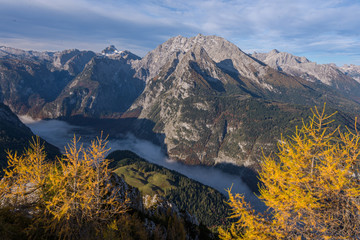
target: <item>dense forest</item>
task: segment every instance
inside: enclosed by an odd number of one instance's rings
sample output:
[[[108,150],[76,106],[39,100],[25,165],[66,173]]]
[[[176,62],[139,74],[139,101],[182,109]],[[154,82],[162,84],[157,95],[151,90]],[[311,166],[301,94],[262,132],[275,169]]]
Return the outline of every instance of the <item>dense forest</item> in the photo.
[[[165,197],[168,200],[176,205],[180,209],[186,210],[197,217],[200,222],[210,227],[212,227],[226,224],[228,221],[227,217],[229,213],[229,206],[225,203],[226,197],[216,190],[210,187],[204,185],[179,173],[149,162],[141,158],[135,154],[129,151],[115,151],[106,158],[113,160],[109,167],[115,168],[114,172],[123,177],[127,183],[139,189],[144,194],[158,194]]]

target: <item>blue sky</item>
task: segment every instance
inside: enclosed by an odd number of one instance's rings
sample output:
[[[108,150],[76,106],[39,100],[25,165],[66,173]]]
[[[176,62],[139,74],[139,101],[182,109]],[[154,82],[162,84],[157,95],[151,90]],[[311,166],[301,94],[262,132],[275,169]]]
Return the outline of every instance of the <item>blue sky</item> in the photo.
[[[360,65],[360,0],[213,0],[206,1],[200,0],[183,0],[179,1],[161,0],[150,0],[146,1],[134,0],[125,1],[121,0],[0,0],[0,45],[10,46],[23,49],[42,50],[59,50],[74,48],[100,51],[108,45],[113,44],[120,50],[126,49],[142,56],[169,38],[178,35],[189,37],[199,34],[221,36],[234,43],[245,52],[267,52],[274,48],[308,58],[319,63],[354,64]]]

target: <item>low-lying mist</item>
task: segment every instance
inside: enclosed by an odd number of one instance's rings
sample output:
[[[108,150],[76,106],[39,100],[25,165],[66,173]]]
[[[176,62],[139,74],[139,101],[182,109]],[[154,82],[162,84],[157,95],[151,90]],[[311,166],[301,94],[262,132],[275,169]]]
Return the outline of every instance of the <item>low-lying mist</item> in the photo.
[[[127,134],[120,138],[109,138],[108,145],[111,149],[109,153],[116,150],[129,150],[134,152],[148,161],[165,167],[169,169],[174,170],[186,176],[216,189],[227,196],[226,190],[232,186],[232,193],[244,193],[246,201],[250,202],[254,208],[260,211],[264,210],[264,206],[252,192],[249,188],[242,180],[240,176],[226,173],[217,168],[202,166],[190,166],[171,160],[165,155],[160,146],[158,146],[148,141],[137,138],[131,134]],[[75,134],[77,137],[81,137],[81,142],[86,146],[94,139],[101,134],[91,129],[72,125],[66,122],[58,120],[44,120],[36,121],[22,117],[20,119],[37,135],[38,135],[50,143],[56,146],[64,153],[64,147],[68,144]]]

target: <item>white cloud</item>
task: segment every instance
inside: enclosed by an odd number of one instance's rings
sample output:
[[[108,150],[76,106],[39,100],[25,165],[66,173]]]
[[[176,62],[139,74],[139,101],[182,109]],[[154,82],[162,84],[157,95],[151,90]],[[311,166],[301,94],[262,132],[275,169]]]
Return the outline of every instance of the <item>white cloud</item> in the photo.
[[[90,45],[97,46],[105,42],[117,40],[123,44],[127,42],[138,51],[144,52],[153,48],[170,37],[177,35],[192,36],[200,32],[204,34],[213,34],[224,37],[233,42],[243,49],[271,49],[276,48],[294,53],[321,51],[355,52],[360,50],[357,42],[360,42],[360,2],[347,0],[307,0],[299,1],[277,0],[270,1],[264,0],[185,0],[181,1],[159,0],[143,1],[139,0],[129,1],[122,0],[118,1],[110,0],[101,1],[91,0],[35,0],[31,1],[25,0],[12,1],[8,0],[0,0],[0,31],[4,36],[27,39],[42,39],[42,42],[59,40],[65,43],[73,43],[85,41]]]

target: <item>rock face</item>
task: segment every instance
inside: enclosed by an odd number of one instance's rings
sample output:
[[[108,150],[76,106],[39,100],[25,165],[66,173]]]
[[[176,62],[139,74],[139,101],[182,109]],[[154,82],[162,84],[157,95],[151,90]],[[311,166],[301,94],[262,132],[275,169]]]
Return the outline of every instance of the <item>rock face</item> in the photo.
[[[61,52],[54,53],[52,60],[52,65],[54,66],[55,70],[63,70],[68,72],[72,76],[76,76],[77,74],[81,73],[85,66],[92,58],[96,56],[95,52],[89,51],[80,51],[76,49],[71,49],[73,50],[65,50]]]
[[[349,65],[345,65],[341,67],[340,66],[340,70],[348,76],[352,77],[354,79],[359,82],[360,82],[360,66],[351,64]]]
[[[189,51],[199,46],[204,49],[210,59],[212,59],[218,66],[226,71],[234,74],[238,74],[245,78],[249,79],[255,82],[262,83],[261,78],[266,76],[268,73],[268,67],[264,64],[258,61],[256,61],[250,56],[243,52],[235,45],[220,37],[214,36],[204,36],[200,34],[195,37],[187,38],[180,36],[172,38],[160,45],[155,49],[147,54],[144,58],[133,63],[135,67],[140,73],[145,72],[147,73],[145,79],[148,80],[158,75],[164,66],[170,64],[174,61],[178,63]],[[263,88],[268,88],[270,87],[263,83]],[[143,72],[138,70],[143,69]]]
[[[14,58],[19,60],[22,59],[42,60],[48,60],[52,59],[54,53],[52,52],[44,52],[30,51],[26,51],[9,47],[4,46],[0,46],[0,58],[3,59],[14,59]]]
[[[144,81],[133,77],[135,72],[130,63],[141,58],[128,51],[119,51],[113,46],[109,46],[100,55],[90,51],[80,51],[76,49],[66,50],[59,52],[42,52],[26,51],[4,47],[0,47],[0,99],[12,109],[16,114],[45,118],[54,118],[62,116],[82,115],[101,116],[99,115],[112,116],[125,112],[144,88]]]
[[[200,35],[193,38],[174,37],[152,51],[141,60],[134,63],[138,71],[147,73],[145,89],[130,109],[141,111],[139,118],[149,119],[155,123],[153,130],[165,136],[164,144],[170,157],[188,164],[202,164],[211,165],[224,162],[253,167],[257,165],[257,159],[261,158],[261,149],[268,151],[276,149],[276,141],[281,133],[296,125],[294,119],[300,119],[306,108],[292,106],[287,103],[300,103],[314,105],[328,100],[324,84],[310,82],[299,77],[280,72],[247,55],[234,45],[224,39],[214,36],[207,37]],[[331,98],[336,100],[337,104],[352,102],[334,94]],[[164,64],[160,69],[155,63]],[[282,101],[282,104],[273,101]]]
[[[118,58],[111,58],[100,56],[92,58],[80,74],[79,74],[71,81],[67,85],[55,100],[45,105],[40,113],[41,117],[54,118],[62,116],[70,116],[79,115],[95,117],[118,117],[128,109],[134,101],[141,93],[146,85],[141,79],[133,77],[135,73],[131,66],[131,61],[134,60],[130,54],[116,56]]]
[[[129,51],[125,50],[123,51],[119,51],[114,45],[110,45],[101,52],[101,55],[104,56],[111,58],[123,58],[129,60],[137,60],[141,59],[141,58],[134,54]]]
[[[282,71],[290,75],[300,77],[308,81],[313,82],[320,82],[331,87],[345,95],[351,95],[355,100],[359,100],[360,94],[360,86],[359,82],[355,81],[351,74],[346,74],[346,68],[350,72],[351,67],[343,67],[343,70],[335,65],[333,64],[318,64],[314,62],[309,61],[308,58],[295,56],[289,53],[284,52],[280,52],[275,49],[267,53],[256,53],[252,54],[253,57],[265,63],[271,67],[280,71]],[[351,68],[355,70],[355,67]]]
[[[95,54],[90,52],[75,50],[68,50],[56,53],[48,53],[28,52],[14,49],[4,48],[0,48],[2,50],[7,49],[7,52],[0,57],[0,96],[2,101],[6,104],[17,114],[23,115],[27,114],[35,116],[40,112],[45,103],[54,101],[68,83],[73,79],[75,75],[79,73],[90,58]]]
[[[315,64],[303,57],[298,57],[275,50],[269,53],[248,55],[227,40],[216,36],[199,35],[189,38],[178,36],[170,39],[141,58],[127,51],[120,51],[111,45],[98,54],[89,51],[69,50],[54,53],[25,51],[0,46],[0,99],[17,114],[27,114],[34,117],[51,118],[79,116],[93,118],[116,118],[135,119],[126,130],[143,133],[145,128],[161,136],[163,145],[170,157],[191,164],[202,164],[211,165],[224,162],[255,167],[263,149],[270,151],[276,149],[276,142],[280,135],[300,123],[302,117],[308,116],[310,106],[321,105],[325,102],[331,107],[354,113],[360,112],[360,84],[335,66]]]

